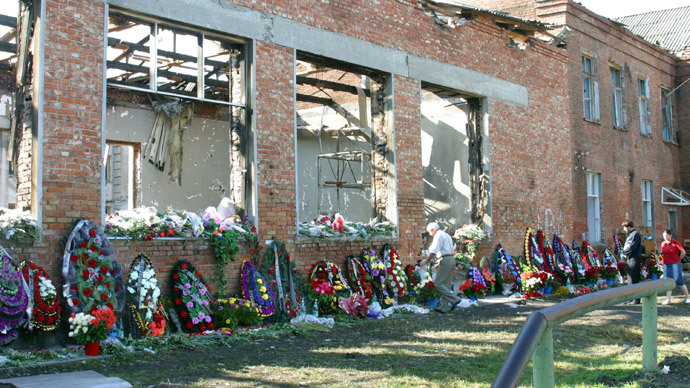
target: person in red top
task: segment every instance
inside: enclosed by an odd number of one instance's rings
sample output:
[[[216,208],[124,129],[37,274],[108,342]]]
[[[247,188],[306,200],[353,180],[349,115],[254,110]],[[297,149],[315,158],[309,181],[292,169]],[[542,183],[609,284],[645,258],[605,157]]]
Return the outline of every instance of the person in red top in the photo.
[[[678,287],[685,293],[686,303],[690,303],[690,294],[688,293],[688,289],[684,282],[681,263],[682,258],[686,255],[686,253],[682,245],[676,240],[672,239],[672,231],[669,229],[665,229],[663,233],[664,240],[661,244],[661,252],[663,259],[664,277],[674,279]],[[667,299],[661,304],[666,305],[670,304],[672,296],[672,291],[667,291]]]

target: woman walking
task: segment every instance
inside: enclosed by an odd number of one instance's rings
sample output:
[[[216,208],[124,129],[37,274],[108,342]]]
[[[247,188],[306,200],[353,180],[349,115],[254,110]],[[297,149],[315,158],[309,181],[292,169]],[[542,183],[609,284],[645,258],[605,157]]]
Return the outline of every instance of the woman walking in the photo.
[[[663,258],[664,276],[675,280],[676,284],[684,293],[686,298],[685,303],[690,303],[690,294],[688,293],[688,289],[684,282],[681,263],[682,258],[685,257],[686,253],[682,245],[676,240],[672,239],[672,231],[669,229],[665,229],[663,233],[664,240],[661,244],[661,253]],[[667,292],[667,299],[661,304],[666,305],[670,304],[672,295],[672,290]]]

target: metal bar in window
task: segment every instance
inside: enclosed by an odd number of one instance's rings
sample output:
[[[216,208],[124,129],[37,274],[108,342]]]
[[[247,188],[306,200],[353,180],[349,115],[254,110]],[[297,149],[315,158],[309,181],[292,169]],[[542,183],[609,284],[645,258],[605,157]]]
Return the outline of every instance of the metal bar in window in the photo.
[[[197,35],[197,50],[198,48],[197,57],[197,97],[203,99],[205,96],[205,80],[204,76],[205,64],[205,60],[203,48],[204,37],[203,34]]]
[[[155,91],[145,88],[141,88],[124,84],[121,84],[113,81],[109,81],[108,83],[110,87],[113,87],[150,93],[154,93],[178,98],[187,100],[191,100],[224,105],[236,107],[246,109],[246,105],[242,104],[228,102],[219,100],[215,100],[203,98],[199,98],[191,96],[185,96],[178,94],[160,91]]]
[[[158,24],[154,23],[150,26],[152,27],[150,42],[150,58],[149,63],[150,67],[149,72],[150,75],[149,88],[154,91],[157,91],[157,77],[158,79],[157,70],[157,38]]]

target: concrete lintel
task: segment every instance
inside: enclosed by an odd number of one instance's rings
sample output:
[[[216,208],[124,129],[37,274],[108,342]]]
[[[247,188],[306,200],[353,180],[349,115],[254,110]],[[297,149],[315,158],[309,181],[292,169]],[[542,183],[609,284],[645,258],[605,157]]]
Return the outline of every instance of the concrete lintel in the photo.
[[[442,86],[469,93],[479,97],[483,96],[528,107],[528,89],[523,86],[472,70],[417,56],[411,55],[408,57],[409,77]]]
[[[480,97],[486,97],[524,106],[528,106],[528,88],[495,77],[457,66],[412,55],[400,50],[393,49],[349,36],[311,26],[282,17],[229,3],[209,0],[105,0],[112,6],[156,17],[174,20],[207,29],[292,48],[389,73],[413,78],[462,91]]]

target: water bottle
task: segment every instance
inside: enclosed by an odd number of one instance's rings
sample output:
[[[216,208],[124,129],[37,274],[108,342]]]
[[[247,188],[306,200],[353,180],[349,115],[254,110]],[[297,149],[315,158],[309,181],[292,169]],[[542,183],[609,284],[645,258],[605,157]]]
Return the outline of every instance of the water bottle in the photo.
[[[313,315],[316,317],[320,316],[319,315],[319,311],[318,302],[316,299],[314,302],[313,311]]]
[[[307,314],[306,307],[306,303],[304,298],[302,298],[301,303],[301,308],[300,315],[304,316],[305,315]]]

